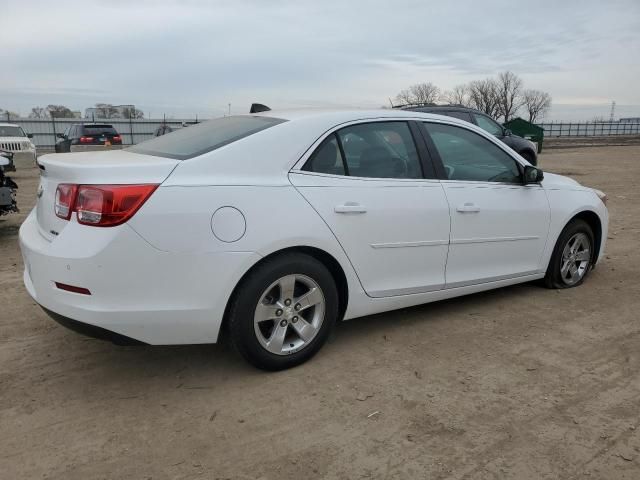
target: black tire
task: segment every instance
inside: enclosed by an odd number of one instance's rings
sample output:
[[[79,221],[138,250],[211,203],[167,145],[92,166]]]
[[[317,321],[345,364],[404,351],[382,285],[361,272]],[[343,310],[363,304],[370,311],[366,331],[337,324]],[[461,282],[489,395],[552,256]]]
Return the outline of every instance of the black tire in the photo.
[[[254,268],[241,282],[236,289],[228,313],[229,334],[232,344],[247,361],[257,368],[272,371],[287,369],[298,365],[308,360],[319,351],[329,336],[338,316],[338,294],[336,284],[329,270],[320,262],[311,256],[300,253],[287,253],[268,260]],[[269,286],[280,278],[294,274],[307,276],[321,288],[325,303],[323,320],[315,336],[302,349],[286,355],[270,353],[259,341],[254,327],[254,314],[262,295]]]
[[[522,151],[524,152],[520,152],[520,155],[532,165],[537,167],[537,158],[534,154],[529,151]]]
[[[559,289],[575,287],[581,285],[593,267],[594,260],[597,254],[595,251],[595,239],[592,228],[584,221],[579,219],[575,219],[565,226],[556,243],[544,280],[544,285],[548,288],[555,289]],[[561,274],[562,260],[562,254],[567,243],[578,233],[582,233],[586,235],[590,243],[589,249],[590,253],[588,264],[582,277],[576,283],[568,284],[564,281]]]

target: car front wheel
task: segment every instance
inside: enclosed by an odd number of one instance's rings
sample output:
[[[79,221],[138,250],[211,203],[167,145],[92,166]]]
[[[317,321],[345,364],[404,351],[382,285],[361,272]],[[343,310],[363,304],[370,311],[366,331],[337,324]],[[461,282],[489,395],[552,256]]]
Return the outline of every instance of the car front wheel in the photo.
[[[256,367],[267,370],[281,370],[300,364],[312,357],[324,344],[338,316],[338,292],[332,276],[325,266],[314,258],[305,254],[291,253],[269,259],[250,272],[237,288],[229,312],[229,329],[232,342],[243,357]]]
[[[552,288],[568,288],[577,286],[582,283],[592,267],[593,261],[596,257],[594,237],[591,227],[584,220],[577,219],[569,223],[561,233],[554,249],[544,280],[547,287]]]

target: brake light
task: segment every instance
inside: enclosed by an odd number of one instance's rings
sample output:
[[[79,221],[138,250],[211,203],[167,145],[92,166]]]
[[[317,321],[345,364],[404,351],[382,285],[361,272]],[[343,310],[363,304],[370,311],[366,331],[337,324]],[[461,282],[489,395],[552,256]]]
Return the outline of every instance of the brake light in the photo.
[[[73,209],[73,205],[76,195],[77,185],[71,184],[59,184],[56,191],[55,198],[54,208],[56,216],[66,220],[70,219]]]
[[[113,142],[117,143],[121,143],[122,139],[121,140],[121,136],[117,135],[112,138]]]
[[[77,212],[78,223],[85,225],[107,227],[119,225],[129,220],[146,201],[159,185],[155,184],[129,185],[76,185],[60,184],[56,193],[56,200],[62,186],[62,193],[66,193],[66,187],[74,187],[73,198],[69,204],[69,212],[66,218],[58,214],[57,201],[56,202],[56,214],[61,218],[69,219],[72,211]]]
[[[79,138],[80,143],[85,143],[83,144],[89,143],[93,143],[94,139],[91,137],[90,137],[83,136]]]

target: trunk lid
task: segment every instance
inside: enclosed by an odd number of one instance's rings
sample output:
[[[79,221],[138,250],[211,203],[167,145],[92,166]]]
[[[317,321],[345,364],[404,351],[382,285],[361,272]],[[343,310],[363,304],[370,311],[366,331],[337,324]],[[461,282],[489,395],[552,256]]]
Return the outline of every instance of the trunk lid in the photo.
[[[38,158],[38,164],[41,170],[40,184],[37,191],[36,214],[41,234],[50,241],[60,234],[69,221],[57,217],[54,210],[55,196],[57,186],[62,183],[79,184],[160,184],[168,177],[179,161],[166,158],[138,154],[122,150],[115,150],[103,152],[54,154],[45,155]]]

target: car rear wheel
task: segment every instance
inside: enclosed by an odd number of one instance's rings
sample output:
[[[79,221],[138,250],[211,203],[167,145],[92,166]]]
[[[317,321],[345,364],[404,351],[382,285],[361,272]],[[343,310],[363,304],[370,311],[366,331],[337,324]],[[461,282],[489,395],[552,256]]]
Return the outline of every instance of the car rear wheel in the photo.
[[[281,370],[301,364],[313,356],[324,344],[338,316],[338,293],[333,277],[324,265],[309,255],[295,253],[283,255],[269,260],[252,270],[237,288],[229,312],[229,327],[232,343],[245,359],[258,368],[269,370]]]
[[[547,288],[568,288],[580,285],[584,280],[592,267],[593,261],[596,257],[594,237],[591,227],[582,220],[576,219],[569,223],[562,232],[558,239],[544,279]]]

